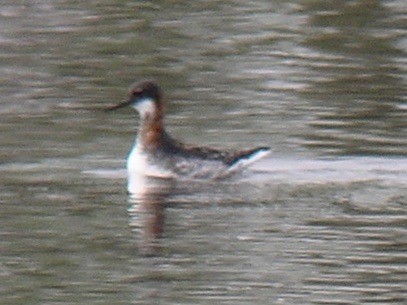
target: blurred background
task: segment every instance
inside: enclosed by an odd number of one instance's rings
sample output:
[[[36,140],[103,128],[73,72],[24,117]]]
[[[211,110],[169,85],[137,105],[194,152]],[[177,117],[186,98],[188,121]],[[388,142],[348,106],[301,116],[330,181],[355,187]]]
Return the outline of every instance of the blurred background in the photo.
[[[7,304],[265,304],[405,304],[406,244],[407,127],[406,82],[406,3],[400,0],[318,1],[145,1],[3,0],[0,9],[0,188],[0,304]],[[142,203],[127,198],[124,161],[136,135],[138,118],[132,109],[107,114],[102,109],[125,99],[131,84],[144,79],[156,79],[164,91],[168,114],[166,120],[170,133],[186,142],[237,150],[257,145],[273,147],[273,154],[256,167],[263,173],[247,177],[244,182],[231,182],[155,195]],[[148,225],[151,220],[160,227],[159,234]],[[143,249],[146,239],[149,248],[147,256]]]

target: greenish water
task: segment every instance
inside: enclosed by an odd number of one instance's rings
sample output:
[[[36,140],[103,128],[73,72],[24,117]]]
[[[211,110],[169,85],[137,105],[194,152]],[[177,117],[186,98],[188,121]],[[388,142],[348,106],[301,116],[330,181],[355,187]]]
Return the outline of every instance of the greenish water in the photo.
[[[403,1],[208,1],[95,1],[37,1],[3,1],[0,10],[0,189],[0,304],[373,304],[404,304],[407,267],[407,204],[406,72],[405,5]],[[271,146],[274,152],[239,179],[217,183],[159,184],[141,197],[133,198],[126,195],[125,159],[134,139],[137,123],[136,114],[132,110],[106,113],[102,109],[124,99],[131,83],[146,78],[155,78],[164,89],[167,106],[167,126],[173,135],[188,142],[232,149],[261,145]]]

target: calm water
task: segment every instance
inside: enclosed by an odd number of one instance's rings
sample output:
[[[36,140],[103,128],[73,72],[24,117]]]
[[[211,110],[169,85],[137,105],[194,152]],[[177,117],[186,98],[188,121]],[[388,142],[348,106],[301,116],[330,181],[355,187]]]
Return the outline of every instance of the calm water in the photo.
[[[407,8],[404,1],[229,1],[196,1],[189,3],[178,1],[131,1],[105,0],[86,3],[75,1],[19,1],[3,0],[0,9],[0,133],[0,304],[405,304],[407,300],[407,171],[406,40],[405,19]],[[149,191],[135,199],[126,194],[125,159],[133,141],[137,127],[136,115],[131,109],[106,114],[102,109],[124,99],[131,83],[146,78],[155,78],[163,86],[168,104],[167,123],[172,134],[188,142],[232,149],[260,145],[270,145],[274,152],[241,177],[220,183],[185,183],[181,185],[150,181]]]

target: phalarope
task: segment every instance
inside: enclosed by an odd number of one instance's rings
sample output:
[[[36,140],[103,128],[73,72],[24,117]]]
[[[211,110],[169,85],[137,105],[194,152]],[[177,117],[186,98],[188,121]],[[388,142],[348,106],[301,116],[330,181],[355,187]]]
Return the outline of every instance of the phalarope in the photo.
[[[128,183],[129,188],[140,175],[170,178],[189,179],[211,179],[224,177],[234,173],[270,153],[270,147],[259,147],[252,149],[232,152],[219,150],[207,147],[195,147],[183,144],[170,136],[165,129],[162,96],[161,89],[154,81],[145,81],[134,85],[130,91],[128,100],[110,108],[107,110],[115,110],[130,105],[134,107],[140,115],[141,119],[139,131],[134,145],[127,159]]]

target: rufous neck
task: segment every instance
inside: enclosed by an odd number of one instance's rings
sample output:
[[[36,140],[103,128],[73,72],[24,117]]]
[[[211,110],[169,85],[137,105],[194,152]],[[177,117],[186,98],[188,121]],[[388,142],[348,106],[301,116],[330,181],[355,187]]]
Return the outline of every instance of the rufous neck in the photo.
[[[150,151],[157,149],[160,144],[162,137],[164,133],[164,122],[163,115],[161,109],[156,109],[156,111],[152,113],[145,115],[141,118],[138,138],[143,148]]]

